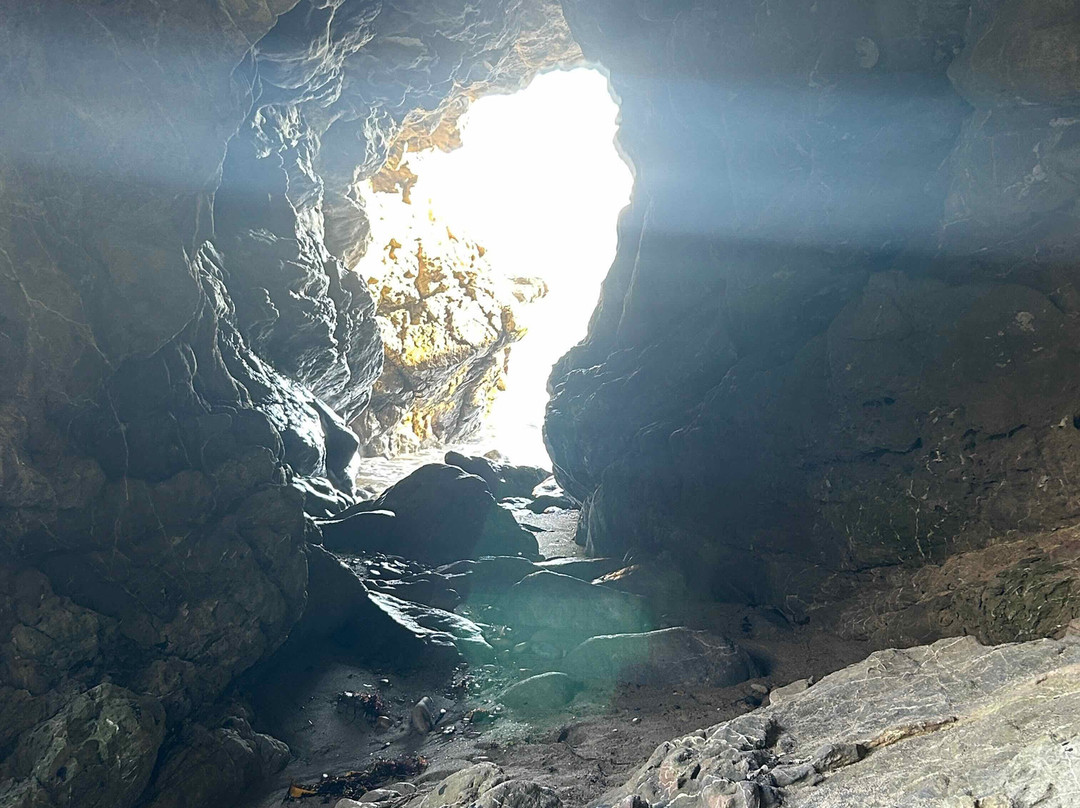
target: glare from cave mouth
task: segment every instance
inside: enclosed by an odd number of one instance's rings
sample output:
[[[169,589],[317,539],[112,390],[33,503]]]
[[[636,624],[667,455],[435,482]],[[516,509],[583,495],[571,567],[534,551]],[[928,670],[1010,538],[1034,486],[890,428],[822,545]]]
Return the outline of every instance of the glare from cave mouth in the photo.
[[[483,245],[494,268],[509,276],[535,275],[548,283],[549,295],[521,310],[528,334],[511,348],[506,389],[496,399],[484,433],[477,438],[477,449],[496,448],[514,463],[549,465],[540,430],[548,397],[545,386],[553,363],[585,336],[589,319],[616,251],[616,224],[619,211],[629,202],[633,181],[630,169],[618,153],[614,143],[618,106],[610,95],[605,75],[591,68],[542,74],[516,94],[484,97],[473,102],[461,122],[463,147],[449,153],[433,151],[409,155],[409,163],[419,178],[411,193],[412,205],[429,208],[451,229]]]

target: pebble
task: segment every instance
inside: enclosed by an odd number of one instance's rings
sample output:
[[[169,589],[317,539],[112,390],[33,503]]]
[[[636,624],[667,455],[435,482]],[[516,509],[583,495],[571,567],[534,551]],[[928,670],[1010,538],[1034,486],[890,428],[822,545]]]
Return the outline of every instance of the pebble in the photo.
[[[425,734],[431,731],[434,727],[436,722],[433,709],[434,705],[430,698],[425,695],[413,708],[411,714],[411,724],[414,729],[421,734]]]

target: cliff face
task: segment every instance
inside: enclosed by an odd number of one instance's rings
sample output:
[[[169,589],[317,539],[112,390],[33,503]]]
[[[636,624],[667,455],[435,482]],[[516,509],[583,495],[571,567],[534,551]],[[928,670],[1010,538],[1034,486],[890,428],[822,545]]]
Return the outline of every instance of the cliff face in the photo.
[[[385,351],[383,372],[374,385],[369,406],[351,422],[365,455],[403,454],[466,440],[479,434],[496,394],[504,387],[511,345],[526,334],[526,305],[544,296],[548,290],[542,280],[524,277],[508,278],[491,265],[481,245],[451,231],[433,212],[404,203],[398,195],[364,194],[365,208],[372,222],[373,245],[353,269],[367,282],[376,302],[376,312]]]
[[[236,676],[279,646],[303,609],[307,577],[305,508],[320,513],[348,502],[358,439],[345,426],[367,403],[383,357],[372,299],[362,279],[345,271],[340,257],[365,245],[366,226],[352,186],[378,170],[399,129],[414,118],[433,127],[461,93],[509,89],[573,50],[558,11],[542,3],[311,2],[291,0],[203,3],[5,3],[0,6],[0,100],[6,122],[0,133],[0,619],[0,801],[7,805],[131,806],[143,795],[161,805],[208,795],[175,790],[185,766],[219,768],[218,749],[234,749],[220,780],[233,786],[281,760],[281,749],[215,701]]]
[[[585,341],[562,359],[552,376],[545,436],[563,486],[586,504],[588,543],[596,553],[671,549],[717,594],[744,602],[828,601],[839,594],[834,584],[857,571],[901,564],[920,565],[1071,522],[1080,504],[1069,481],[1078,472],[1076,215],[1077,51],[1080,18],[1072,4],[1021,1],[904,3],[831,1],[766,8],[756,4],[566,2],[568,20],[586,55],[607,66],[623,112],[619,140],[637,168],[634,203],[621,220],[619,251]]]

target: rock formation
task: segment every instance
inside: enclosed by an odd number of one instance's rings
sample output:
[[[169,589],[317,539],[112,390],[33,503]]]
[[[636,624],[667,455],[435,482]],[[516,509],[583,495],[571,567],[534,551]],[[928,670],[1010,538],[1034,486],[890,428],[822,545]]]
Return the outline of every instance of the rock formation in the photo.
[[[743,808],[781,805],[791,808],[846,808],[853,805],[971,808],[1004,806],[1064,808],[1075,804],[1077,791],[1072,775],[1078,732],[1075,707],[1080,694],[1077,672],[1078,646],[1074,635],[1061,642],[1048,640],[993,648],[982,647],[972,638],[953,639],[902,651],[882,651],[807,688],[806,683],[774,693],[770,707],[663,744],[623,789],[599,804],[624,808],[676,805],[692,808],[722,805]]]
[[[245,748],[248,758],[217,767],[248,774],[260,770],[260,743],[233,743],[207,713],[233,679],[281,645],[304,608],[307,574],[305,509],[324,514],[349,502],[358,440],[346,426],[368,402],[383,356],[372,299],[362,278],[346,271],[340,258],[366,241],[366,223],[352,189],[378,170],[401,128],[437,120],[464,93],[512,89],[545,65],[577,57],[557,7],[547,3],[458,3],[265,0],[206,3],[166,2],[0,3],[0,42],[8,56],[0,70],[0,290],[0,729],[4,805],[132,806],[140,799],[153,771],[175,779],[181,756],[196,768]],[[34,753],[48,736],[65,745],[46,755]]]
[[[605,65],[621,104],[620,143],[637,168],[634,202],[621,219],[620,248],[585,340],[564,358],[551,376],[546,438],[561,485],[585,504],[587,544],[597,554],[672,550],[701,585],[727,599],[771,603],[829,601],[856,570],[940,562],[949,556],[1071,524],[1076,515],[1077,401],[1076,175],[1077,59],[1078,11],[1072,3],[1005,0],[925,4],[836,0],[766,9],[757,3],[621,3],[565,2],[572,28],[587,57]]]
[[[366,279],[374,298],[385,351],[383,371],[375,383],[368,407],[351,422],[364,454],[391,456],[464,441],[477,435],[498,391],[504,388],[511,344],[526,334],[520,319],[521,308],[546,294],[547,288],[540,279],[502,276],[491,264],[482,246],[454,233],[431,212],[405,203],[396,195],[368,193],[363,196],[375,243],[353,269]]]

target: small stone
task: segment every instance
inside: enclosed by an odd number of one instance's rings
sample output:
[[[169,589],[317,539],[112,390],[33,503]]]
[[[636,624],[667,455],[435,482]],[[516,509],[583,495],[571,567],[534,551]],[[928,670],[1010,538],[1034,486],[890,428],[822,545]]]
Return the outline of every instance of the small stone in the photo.
[[[389,716],[383,715],[379,715],[376,720],[376,724],[377,728],[381,730],[385,730],[389,729],[392,725],[392,720]]]
[[[790,699],[796,695],[807,690],[811,685],[811,679],[800,679],[781,687],[774,688],[769,694],[770,705],[775,705],[781,703]]]
[[[817,773],[814,766],[810,763],[797,764],[799,765],[780,766],[772,770],[771,775],[776,786],[783,787],[805,780]]]
[[[858,762],[865,754],[865,748],[855,743],[830,743],[822,746],[814,753],[811,762],[817,772],[828,772]]]
[[[433,703],[429,697],[425,696],[413,707],[411,714],[411,726],[418,732],[422,734],[426,734],[434,728],[436,722]]]
[[[769,688],[763,684],[756,682],[754,682],[749,685],[750,690],[754,693],[761,696],[767,695],[769,692]]]

